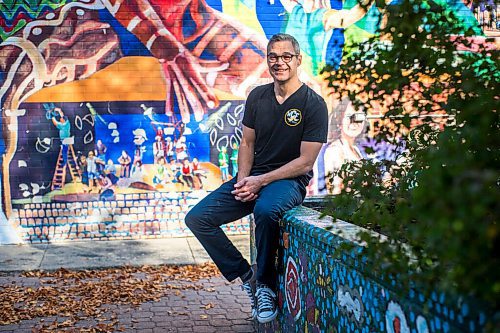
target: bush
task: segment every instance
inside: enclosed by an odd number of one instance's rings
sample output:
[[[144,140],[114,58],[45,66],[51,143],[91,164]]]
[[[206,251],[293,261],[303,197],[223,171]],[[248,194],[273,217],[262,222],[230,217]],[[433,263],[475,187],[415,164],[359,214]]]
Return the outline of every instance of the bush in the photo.
[[[498,218],[500,210],[499,188],[500,184],[499,166],[500,140],[498,105],[500,76],[498,50],[489,46],[487,39],[474,37],[479,33],[476,26],[467,27],[450,11],[431,1],[404,0],[399,5],[387,7],[388,21],[378,37],[358,45],[337,70],[327,67],[324,71],[334,92],[339,96],[347,94],[361,110],[370,110],[375,105],[384,110],[384,119],[375,124],[375,144],[388,141],[394,149],[393,159],[369,160],[344,165],[339,172],[347,190],[333,198],[323,213],[373,229],[389,237],[390,241],[380,242],[378,238],[364,233],[358,236],[368,244],[363,256],[382,265],[373,268],[399,277],[398,280],[414,280],[420,286],[468,296],[485,303],[492,312],[498,312],[498,300],[500,295]],[[432,118],[437,114],[446,115],[441,118]]]

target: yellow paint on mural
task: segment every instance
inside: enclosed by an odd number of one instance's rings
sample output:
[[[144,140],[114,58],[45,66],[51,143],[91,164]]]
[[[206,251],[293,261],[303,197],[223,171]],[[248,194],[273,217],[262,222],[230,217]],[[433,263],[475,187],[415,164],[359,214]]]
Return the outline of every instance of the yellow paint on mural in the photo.
[[[166,93],[164,79],[162,74],[161,67],[157,59],[152,57],[127,57],[119,60],[113,64],[83,80],[71,82],[43,89],[30,97],[26,102],[72,102],[95,101],[123,101],[146,100],[164,100]]]
[[[232,16],[238,21],[242,23],[247,27],[252,29],[255,32],[260,35],[265,35],[265,34],[259,21],[256,14],[256,11],[251,9],[239,0],[222,0],[223,12],[226,15]]]
[[[160,64],[156,58],[150,57],[126,57],[119,60],[113,64],[83,80],[70,82],[51,87],[45,88],[29,97],[26,102],[40,103],[51,102],[86,102],[109,101],[120,101],[165,100],[166,94],[166,87],[165,82]],[[240,100],[242,99],[229,93],[214,89],[216,96],[221,100]]]

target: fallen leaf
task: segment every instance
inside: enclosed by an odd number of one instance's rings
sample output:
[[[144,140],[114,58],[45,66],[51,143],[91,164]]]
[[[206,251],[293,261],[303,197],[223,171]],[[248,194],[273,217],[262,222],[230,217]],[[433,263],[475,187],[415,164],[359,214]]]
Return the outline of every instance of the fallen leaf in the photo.
[[[85,270],[73,271],[66,269],[61,269],[54,271],[32,271],[24,272],[19,276],[14,276],[13,283],[6,285],[0,285],[0,325],[8,325],[21,321],[39,318],[39,325],[33,328],[32,332],[42,333],[49,332],[74,332],[77,323],[83,320],[93,320],[97,323],[92,327],[78,327],[78,332],[101,332],[124,331],[123,326],[117,327],[119,323],[116,314],[104,305],[110,304],[126,305],[137,307],[146,302],[156,302],[169,293],[173,293],[181,298],[185,297],[183,290],[201,290],[205,287],[197,281],[221,275],[213,262],[202,265],[168,266],[158,266],[126,267],[98,270]],[[188,313],[167,311],[168,315],[188,315]],[[206,310],[215,307],[212,303],[203,306]],[[59,317],[61,321],[53,321],[53,317]],[[45,318],[51,317],[50,321],[45,324]],[[206,288],[212,293],[215,288]]]

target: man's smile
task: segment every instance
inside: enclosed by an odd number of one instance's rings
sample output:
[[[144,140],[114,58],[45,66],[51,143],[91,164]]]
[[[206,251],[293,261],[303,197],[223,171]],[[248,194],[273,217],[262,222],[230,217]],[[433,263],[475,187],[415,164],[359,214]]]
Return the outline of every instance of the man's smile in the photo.
[[[274,67],[272,68],[273,72],[282,73],[288,70],[288,68],[284,67],[282,68],[278,67]]]

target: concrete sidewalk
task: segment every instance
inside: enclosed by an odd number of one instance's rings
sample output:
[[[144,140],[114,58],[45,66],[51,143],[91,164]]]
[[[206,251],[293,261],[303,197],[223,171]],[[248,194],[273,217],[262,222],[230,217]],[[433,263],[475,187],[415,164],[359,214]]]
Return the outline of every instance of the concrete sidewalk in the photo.
[[[63,243],[28,245],[0,245],[0,272],[16,272],[40,269],[45,270],[54,270],[59,268],[76,269],[86,269],[116,267],[128,265],[134,266],[172,264],[178,265],[185,264],[198,264],[209,261],[209,257],[197,239],[193,237],[185,238],[172,238],[137,240],[109,241],[82,241]],[[249,252],[249,235],[244,235],[229,237],[250,263]]]

